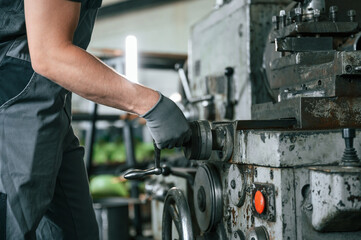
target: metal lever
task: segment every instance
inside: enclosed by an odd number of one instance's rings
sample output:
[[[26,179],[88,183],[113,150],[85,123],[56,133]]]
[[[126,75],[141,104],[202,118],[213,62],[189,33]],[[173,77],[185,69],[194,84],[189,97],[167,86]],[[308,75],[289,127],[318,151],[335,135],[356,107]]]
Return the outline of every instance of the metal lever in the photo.
[[[143,178],[150,175],[158,175],[162,174],[163,170],[160,166],[160,151],[161,151],[156,145],[154,141],[153,142],[155,151],[155,155],[154,159],[155,163],[155,167],[150,169],[144,170],[137,169],[131,170],[124,174],[124,178],[130,180],[134,180]]]
[[[181,83],[185,93],[186,101],[192,104],[205,101],[213,101],[214,97],[215,96],[210,95],[206,95],[201,97],[195,98],[192,97],[191,92],[186,75],[183,68],[178,64],[177,63],[176,68],[177,69],[181,82]]]

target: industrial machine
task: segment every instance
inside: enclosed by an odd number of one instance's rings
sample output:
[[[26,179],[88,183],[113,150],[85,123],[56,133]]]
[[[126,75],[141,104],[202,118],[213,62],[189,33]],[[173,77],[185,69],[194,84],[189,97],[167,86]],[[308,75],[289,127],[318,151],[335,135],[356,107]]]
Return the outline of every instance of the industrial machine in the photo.
[[[158,239],[238,239],[242,240],[345,239],[352,240],[361,239],[361,163],[357,154],[361,152],[361,138],[359,130],[361,126],[361,57],[360,22],[356,13],[361,13],[361,5],[358,1],[338,0],[234,0],[226,2],[192,27],[188,66],[188,80],[183,70],[179,69],[187,99],[182,103],[186,115],[198,120],[191,122],[192,139],[184,148],[186,157],[193,164],[188,168],[178,169],[160,166],[159,159],[154,169],[146,172],[135,172],[129,177],[137,177],[149,174],[174,175],[171,177],[155,177],[147,185],[148,192],[153,195],[154,211],[161,210],[162,214],[154,214],[153,223],[162,229],[162,235]],[[183,179],[185,183],[180,187],[178,179]]]

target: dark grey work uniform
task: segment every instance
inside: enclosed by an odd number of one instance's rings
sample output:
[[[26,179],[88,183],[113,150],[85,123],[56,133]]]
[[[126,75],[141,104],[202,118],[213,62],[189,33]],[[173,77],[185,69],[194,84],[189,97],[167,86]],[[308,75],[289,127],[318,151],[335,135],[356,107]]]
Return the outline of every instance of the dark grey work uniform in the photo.
[[[23,0],[0,0],[0,239],[80,239],[85,240],[98,239],[98,231],[88,185],[83,159],[84,152],[73,132],[71,125],[71,93],[49,80],[35,73],[31,66],[26,36],[24,14]],[[74,44],[85,49],[89,43],[97,8],[101,5],[101,0],[83,0],[79,22],[74,39]]]

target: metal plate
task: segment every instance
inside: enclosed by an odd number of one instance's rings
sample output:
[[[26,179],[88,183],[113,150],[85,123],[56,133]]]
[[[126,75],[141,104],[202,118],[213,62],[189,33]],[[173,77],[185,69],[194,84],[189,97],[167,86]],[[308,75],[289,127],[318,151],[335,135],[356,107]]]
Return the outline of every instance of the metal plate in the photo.
[[[236,164],[232,164],[230,168],[229,167],[228,182],[228,193],[230,201],[234,206],[240,207],[243,205],[245,197],[245,192],[246,184],[243,172],[242,171]]]

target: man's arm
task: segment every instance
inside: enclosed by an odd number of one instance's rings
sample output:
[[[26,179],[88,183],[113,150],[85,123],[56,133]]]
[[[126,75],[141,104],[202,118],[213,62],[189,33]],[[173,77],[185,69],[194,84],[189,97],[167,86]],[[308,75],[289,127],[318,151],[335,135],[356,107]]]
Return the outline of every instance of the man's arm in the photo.
[[[159,94],[155,91],[140,85],[132,83],[117,73],[93,56],[82,49],[72,44],[73,36],[78,23],[80,10],[80,3],[73,2],[65,0],[25,0],[25,12],[27,32],[30,52],[33,67],[36,72],[50,79],[70,91],[74,92],[83,97],[98,103],[113,107],[138,114],[144,114],[156,104],[159,98]]]
[[[159,148],[170,148],[181,145],[190,139],[191,132],[188,123],[180,109],[170,100],[155,91],[140,85],[132,83],[117,73],[90,54],[72,44],[73,36],[78,23],[80,10],[80,3],[63,0],[25,0],[25,15],[28,41],[32,65],[35,71],[70,91],[95,102],[140,115],[145,118],[151,134]]]

